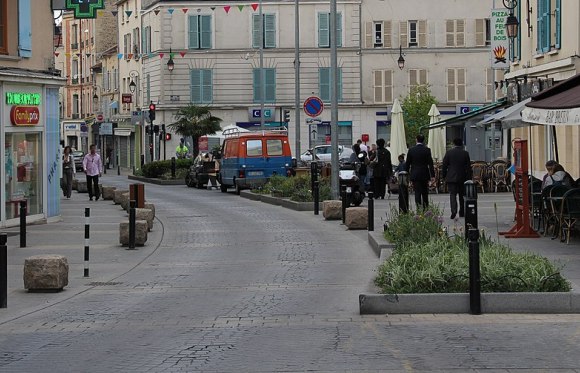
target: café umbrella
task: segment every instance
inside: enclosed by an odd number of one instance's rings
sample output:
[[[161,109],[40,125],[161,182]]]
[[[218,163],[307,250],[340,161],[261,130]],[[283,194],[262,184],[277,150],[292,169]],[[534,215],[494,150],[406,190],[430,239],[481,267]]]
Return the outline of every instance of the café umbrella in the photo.
[[[408,150],[406,142],[405,130],[404,123],[403,115],[403,111],[400,104],[398,99],[395,99],[393,105],[391,116],[390,150],[391,156],[391,160],[394,165],[398,165],[398,156],[401,154],[406,154]]]
[[[446,148],[446,142],[445,127],[440,127],[436,128],[429,129],[428,142],[427,146],[431,149],[432,156],[434,160],[442,160],[445,154]],[[440,121],[440,113],[435,104],[432,104],[428,114],[430,118],[430,124],[436,123]]]

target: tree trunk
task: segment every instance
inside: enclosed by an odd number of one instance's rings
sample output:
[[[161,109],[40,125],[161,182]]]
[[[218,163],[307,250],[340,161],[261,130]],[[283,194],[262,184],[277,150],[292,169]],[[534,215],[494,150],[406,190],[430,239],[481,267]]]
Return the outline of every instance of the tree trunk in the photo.
[[[192,136],[192,152],[193,158],[197,157],[198,153],[199,153],[199,149],[198,138],[194,136]]]

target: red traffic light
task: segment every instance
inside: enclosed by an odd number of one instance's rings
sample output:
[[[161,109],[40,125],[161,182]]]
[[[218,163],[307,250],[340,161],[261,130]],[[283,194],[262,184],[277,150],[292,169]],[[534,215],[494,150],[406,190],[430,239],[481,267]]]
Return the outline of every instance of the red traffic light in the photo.
[[[165,136],[165,141],[170,141],[171,139],[171,135],[170,133],[166,133]]]
[[[155,104],[153,103],[152,102],[149,106],[149,110],[154,111],[156,108]]]

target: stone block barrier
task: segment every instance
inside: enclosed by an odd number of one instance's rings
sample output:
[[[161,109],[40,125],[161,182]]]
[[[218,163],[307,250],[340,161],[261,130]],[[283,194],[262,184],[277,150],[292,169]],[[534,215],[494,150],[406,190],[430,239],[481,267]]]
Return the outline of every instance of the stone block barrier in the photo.
[[[87,182],[85,181],[78,181],[77,184],[77,189],[78,193],[87,193],[88,191],[87,186]]]
[[[327,220],[342,220],[342,201],[338,200],[328,200],[323,202],[322,201],[323,217]]]
[[[114,195],[113,199],[115,204],[121,204],[121,199],[123,198],[123,194],[128,193],[128,190],[118,189],[117,188],[114,192]]]
[[[153,223],[154,215],[152,210],[143,208],[136,208],[135,211],[136,220],[143,220],[147,221],[148,226],[148,230],[151,231],[153,227]]]
[[[114,193],[116,189],[116,187],[114,187],[104,186],[102,189],[102,196],[104,200],[114,200]]]
[[[346,209],[345,214],[345,224],[348,228],[353,230],[356,229],[367,229],[368,221],[368,209],[365,207],[351,207]]]
[[[153,203],[145,202],[144,207],[146,209],[148,209],[152,211],[153,215],[153,220],[155,217],[155,205]]]
[[[130,193],[128,192],[124,193],[121,196],[120,204],[123,210],[128,211],[129,207],[129,203]]]
[[[136,220],[135,225],[136,230],[135,231],[135,246],[144,246],[147,240],[148,228],[148,224],[146,220]],[[120,222],[120,244],[123,246],[129,246],[129,222]]]
[[[25,259],[24,266],[24,288],[30,291],[43,291],[41,290],[59,291],[68,285],[68,277],[69,267],[67,258],[61,255],[35,255]]]

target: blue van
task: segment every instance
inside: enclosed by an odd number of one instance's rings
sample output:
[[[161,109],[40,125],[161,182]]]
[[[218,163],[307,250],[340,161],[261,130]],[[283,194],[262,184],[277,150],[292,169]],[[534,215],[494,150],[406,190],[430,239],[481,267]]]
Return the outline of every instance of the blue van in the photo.
[[[224,141],[222,147],[222,156],[220,168],[220,177],[221,191],[225,193],[229,187],[234,187],[237,195],[242,190],[261,186],[267,183],[271,175],[289,176],[292,172],[292,158],[288,138],[288,133],[285,128],[265,131],[259,131],[241,132],[236,128],[224,131]]]

